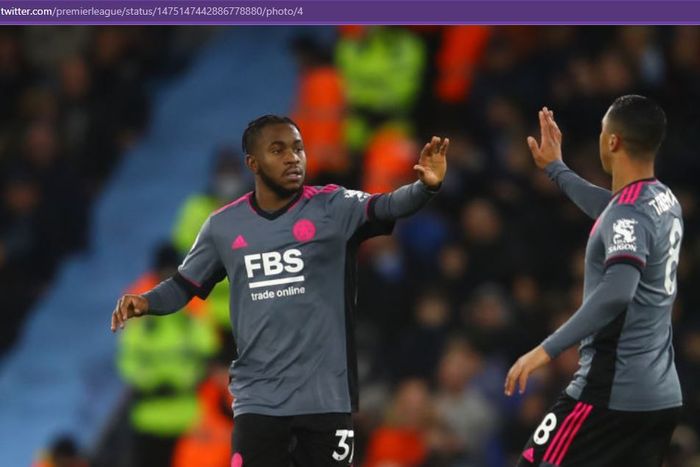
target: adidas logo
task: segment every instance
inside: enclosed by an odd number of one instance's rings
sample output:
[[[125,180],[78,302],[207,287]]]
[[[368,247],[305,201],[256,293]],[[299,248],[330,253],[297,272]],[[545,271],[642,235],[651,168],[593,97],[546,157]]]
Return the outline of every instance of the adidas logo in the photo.
[[[233,242],[231,246],[232,249],[234,250],[242,248],[249,246],[248,245],[245,239],[242,235],[238,235]]]

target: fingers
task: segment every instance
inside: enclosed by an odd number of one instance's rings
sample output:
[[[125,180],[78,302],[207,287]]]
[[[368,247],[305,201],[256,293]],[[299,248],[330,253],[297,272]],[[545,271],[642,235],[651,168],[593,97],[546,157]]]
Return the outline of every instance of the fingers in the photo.
[[[118,301],[112,316],[111,328],[113,332],[119,328],[123,329],[126,321],[130,318],[129,313],[129,307],[132,303],[131,299],[127,296],[122,296]]]
[[[442,139],[441,137],[433,136],[429,142],[425,144],[421,151],[421,158],[425,157],[438,156],[436,155],[446,156],[447,151],[449,147],[449,139],[447,138]]]
[[[547,115],[547,119],[550,130],[557,143],[561,143],[562,134],[554,118],[554,113],[550,110]]]
[[[527,139],[527,143],[531,151],[534,156],[539,157],[540,155],[540,149],[534,137],[530,136]]]
[[[444,138],[444,139],[441,146],[440,147],[440,151],[439,151],[441,156],[445,157],[447,153],[447,151],[449,147],[449,138]]]
[[[542,145],[547,144],[551,144],[551,142],[555,140],[555,136],[554,132],[553,127],[550,122],[550,112],[545,106],[540,112],[540,120],[541,132],[543,136],[541,143]]]
[[[116,315],[116,311],[112,313],[111,318],[111,331],[114,332],[117,330],[118,325]]]
[[[530,371],[526,368],[523,368],[518,378],[519,388],[519,393],[522,394],[525,392]]]
[[[426,173],[426,169],[422,166],[417,164],[413,166],[413,169],[420,173],[421,175],[425,175]]]
[[[549,132],[545,114],[544,110],[541,110],[538,112],[538,116],[540,128],[540,141],[543,146],[545,142],[549,136]]]
[[[520,361],[517,361],[511,368],[508,373],[506,378],[505,387],[505,395],[511,396],[515,388],[515,384],[520,374]]]
[[[129,317],[129,304],[127,303],[126,296],[123,296],[123,297],[119,299],[119,314],[121,315],[122,321],[126,321]]]
[[[120,307],[122,301],[121,297],[117,302],[117,304],[112,314],[111,321],[111,329],[113,333],[119,328],[124,328],[124,321],[121,314]]]
[[[554,112],[550,110],[546,107],[543,107],[543,110],[547,128],[549,134],[556,143],[561,143],[561,132],[559,128],[554,119]]]
[[[517,360],[508,372],[505,384],[505,394],[512,397],[517,385],[519,394],[523,394],[526,389],[529,376],[533,369],[530,364],[526,354]]]

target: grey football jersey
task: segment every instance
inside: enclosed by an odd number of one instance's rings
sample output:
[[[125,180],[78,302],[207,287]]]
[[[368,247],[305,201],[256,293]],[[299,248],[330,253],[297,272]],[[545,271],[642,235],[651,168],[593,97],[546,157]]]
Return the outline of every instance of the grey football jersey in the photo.
[[[204,224],[191,250],[178,270],[179,280],[184,280],[197,295],[205,297],[217,281],[227,277],[231,284],[230,312],[232,329],[237,347],[237,357],[231,365],[231,390],[235,398],[234,415],[250,413],[279,416],[352,411],[357,405],[356,360],[353,344],[353,312],[356,302],[354,279],[355,273],[355,249],[362,240],[375,235],[390,233],[394,224],[372,218],[374,196],[329,184],[323,187],[305,187],[289,205],[274,214],[260,210],[251,193],[213,213]]]
[[[603,277],[606,267],[617,262],[625,262],[640,268],[641,279],[633,299],[624,312],[595,334],[583,340],[580,347],[580,367],[566,391],[573,398],[619,410],[636,411],[658,410],[682,405],[682,396],[674,361],[672,341],[671,310],[676,293],[676,275],[683,232],[683,225],[681,208],[676,198],[668,187],[654,179],[639,181],[624,188],[612,198],[593,226],[586,249],[584,289],[584,300],[592,293]]]

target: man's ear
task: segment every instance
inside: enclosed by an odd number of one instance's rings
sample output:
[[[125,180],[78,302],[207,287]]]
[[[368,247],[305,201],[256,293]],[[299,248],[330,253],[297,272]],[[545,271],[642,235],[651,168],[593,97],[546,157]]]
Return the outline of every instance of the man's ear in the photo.
[[[611,153],[616,152],[620,150],[622,145],[622,141],[618,134],[614,133],[612,133],[608,141],[608,147]]]
[[[254,156],[250,154],[246,154],[245,159],[245,163],[248,168],[255,174],[259,173],[258,172],[258,165],[257,160]]]

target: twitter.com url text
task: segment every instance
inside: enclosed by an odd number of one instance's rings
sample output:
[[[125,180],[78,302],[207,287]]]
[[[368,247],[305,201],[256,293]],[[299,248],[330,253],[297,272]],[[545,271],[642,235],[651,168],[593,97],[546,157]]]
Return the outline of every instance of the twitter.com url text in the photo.
[[[93,6],[85,7],[77,7],[27,8],[16,6],[0,7],[0,18],[9,16],[20,17],[74,18],[79,17],[84,19],[142,17],[140,18],[175,17],[186,19],[201,17],[219,17],[223,18],[240,17],[276,18],[283,17],[303,17],[303,7],[299,6],[276,7],[270,6],[205,6],[200,4],[185,6],[181,4],[176,6],[130,7],[106,8]]]

